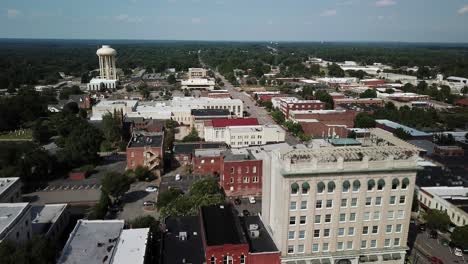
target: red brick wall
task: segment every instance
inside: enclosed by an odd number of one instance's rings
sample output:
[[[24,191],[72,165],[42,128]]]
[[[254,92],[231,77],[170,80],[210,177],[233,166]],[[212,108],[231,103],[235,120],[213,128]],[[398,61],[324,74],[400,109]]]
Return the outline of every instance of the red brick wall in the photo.
[[[250,253],[250,254],[247,261],[248,264],[280,264],[280,252],[276,252],[278,253],[264,253],[254,254]]]
[[[462,148],[456,149],[447,149],[441,148],[438,146],[437,145],[434,149],[434,154],[441,156],[462,156],[464,155],[464,151]]]
[[[312,103],[281,103],[281,107],[282,111],[286,118],[290,117],[289,116],[289,111],[298,110],[321,110],[325,109],[325,103],[321,102],[317,103],[316,102]]]
[[[261,195],[262,191],[262,160],[247,160],[243,161],[238,161],[224,162],[220,184],[224,189],[227,196],[257,196]],[[248,178],[248,183],[244,181],[244,177]],[[253,182],[255,176],[257,178],[257,182]],[[234,180],[231,184],[231,177]],[[253,171],[255,166],[255,172]]]
[[[233,264],[240,264],[240,256],[243,254],[247,259],[247,264],[250,264],[249,259],[249,247],[247,243],[243,244],[238,244],[234,245],[230,244],[226,244],[221,246],[206,246],[205,251],[205,255],[206,263],[211,264],[210,260],[213,255],[216,259],[216,264],[223,264],[223,256],[231,256],[233,259]]]
[[[134,169],[138,166],[144,166],[144,159],[145,161],[144,154],[144,148],[142,147],[140,148],[127,148],[126,152],[127,162],[127,168],[130,169]],[[158,147],[152,147],[154,148],[149,148],[155,153],[159,153],[159,154],[162,160],[163,156],[162,149]],[[133,156],[132,154],[133,151]]]
[[[384,102],[382,99],[364,100],[359,100],[351,98],[347,99],[344,99],[334,100],[334,104],[335,108],[340,105],[343,104],[353,104],[365,106],[377,106],[382,107],[384,106]]]
[[[190,165],[192,162],[192,154],[174,154],[174,156],[175,160],[179,162],[180,165]]]
[[[194,174],[205,175],[211,175],[218,174],[218,176],[221,172],[223,159],[221,155],[216,157],[193,157],[192,161],[193,165],[193,172]]]
[[[385,80],[373,80],[371,81],[361,81],[361,83],[363,83],[365,85],[372,86],[376,86],[385,84]]]
[[[308,135],[315,137],[325,137],[338,136],[341,138],[346,138],[348,134],[348,130],[344,127],[340,126],[328,125],[321,122],[315,122],[311,123],[300,123],[303,129],[305,134]]]
[[[271,99],[277,97],[286,97],[289,95],[281,94],[268,94],[266,95],[259,95],[258,98],[259,101],[268,102],[266,101],[271,102]]]
[[[296,119],[315,119],[321,122],[322,123],[329,125],[344,125],[350,128],[354,127],[354,120],[356,115],[356,111],[347,111],[345,112],[331,113],[321,114],[313,113],[295,114],[294,117]]]

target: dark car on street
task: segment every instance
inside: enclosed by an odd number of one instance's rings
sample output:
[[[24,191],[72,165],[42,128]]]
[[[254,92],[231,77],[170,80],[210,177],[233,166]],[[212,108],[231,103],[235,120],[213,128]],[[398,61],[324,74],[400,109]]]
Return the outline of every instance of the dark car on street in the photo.
[[[439,238],[438,237],[438,234],[436,230],[431,230],[429,234],[430,238],[435,239]]]

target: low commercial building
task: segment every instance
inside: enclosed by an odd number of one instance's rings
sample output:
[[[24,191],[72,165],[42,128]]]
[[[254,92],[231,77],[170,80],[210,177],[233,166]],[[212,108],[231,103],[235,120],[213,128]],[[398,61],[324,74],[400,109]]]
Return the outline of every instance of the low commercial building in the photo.
[[[190,79],[206,78],[207,76],[207,70],[203,68],[189,68],[188,73],[189,80]]]
[[[21,181],[19,177],[10,177],[6,178],[0,178],[0,203],[15,203],[20,202],[22,201],[21,192],[22,185]]]
[[[215,86],[215,82],[213,79],[205,78],[200,78],[198,79],[194,79],[182,80],[181,83],[181,89],[195,89],[214,90]]]
[[[228,109],[231,113],[237,117],[243,117],[243,104],[242,100],[238,99],[222,98],[214,98],[200,97],[196,98],[192,97],[174,97],[170,103],[171,106],[175,108],[186,107],[190,109]]]
[[[286,96],[282,97],[272,97],[270,100],[274,109],[280,109],[281,103],[284,102],[294,102],[300,100],[296,97]]]
[[[449,216],[452,223],[457,226],[464,226],[468,224],[468,200],[466,196],[468,192],[468,187],[456,186],[452,187],[444,186],[438,186],[436,187],[420,187],[418,191],[418,199],[420,204],[422,208],[426,210],[430,209],[444,211]]]
[[[378,97],[385,99],[396,100],[394,101],[405,102],[425,101],[431,100],[430,96],[426,95],[422,95],[414,93],[396,93],[390,94],[382,93],[378,93]]]
[[[218,119],[223,119],[230,118],[232,117],[231,112],[227,109],[195,109],[191,110],[191,117],[192,117],[190,125],[191,128],[195,128],[201,138],[204,138],[204,125],[205,121],[209,120]]]
[[[381,79],[364,79],[360,80],[360,82],[361,84],[369,87],[374,87],[381,86],[386,84],[386,81]]]
[[[346,138],[348,134],[348,128],[354,128],[354,120],[357,112],[344,110],[314,110],[312,111],[292,111],[290,114],[290,120],[299,123],[303,129],[305,134],[315,137],[324,138]]]
[[[6,240],[11,241],[17,243],[24,243],[31,239],[33,234],[31,224],[31,205],[28,203],[0,203],[0,243]]]
[[[436,145],[434,148],[434,154],[443,157],[464,156],[464,150],[462,147],[458,146],[442,146]]]
[[[320,101],[321,100],[296,100],[292,101],[288,100],[281,100],[280,98],[280,110],[284,115],[286,119],[289,119],[291,110],[292,111],[303,110],[321,110],[325,109],[325,103]]]
[[[333,99],[334,105],[335,109],[336,108],[342,105],[346,105],[353,104],[359,106],[370,106],[383,107],[385,103],[383,99],[377,98],[335,98]]]
[[[221,149],[219,148],[225,149],[227,144],[220,142],[197,142],[195,143],[175,143],[173,149],[174,159],[181,165],[187,166],[192,164],[192,160],[195,154],[195,150],[208,149]]]
[[[101,78],[94,78],[90,80],[90,81],[87,85],[87,90],[90,91],[99,91],[102,89],[116,89],[118,85],[118,80],[112,80]]]
[[[224,189],[227,196],[236,197],[261,196],[262,189],[262,160],[255,157],[249,149],[232,149],[223,152],[223,159],[220,178],[220,184]]]
[[[67,209],[67,204],[49,204],[45,205],[33,205],[30,211],[31,214],[32,232],[34,235],[43,237],[54,241],[60,238],[61,235],[65,229],[68,225],[70,220],[70,214]]]
[[[391,81],[391,82],[395,82],[399,81],[404,84],[406,83],[410,83],[414,85],[418,84],[417,83],[417,77],[415,76],[399,74],[390,73],[382,72],[380,73],[379,74],[379,78],[380,78]]]
[[[163,132],[164,130],[165,125],[166,121],[164,120],[152,119],[139,118],[141,117],[134,118],[126,116],[124,119],[123,124],[124,122],[124,128],[131,133],[135,131],[157,132]]]
[[[383,119],[379,119],[377,120],[376,121],[376,128],[380,128],[393,133],[395,130],[400,128],[402,129],[409,134],[412,140],[417,140],[415,139],[433,141],[433,135],[430,133],[423,132],[407,126],[388,120]]]
[[[142,132],[135,132],[129,142],[127,146],[126,152],[127,162],[127,169],[134,169],[139,166],[147,167],[150,170],[154,170],[157,175],[161,173],[164,167],[163,165],[164,157],[163,159],[164,153],[163,145],[164,143],[164,133],[152,133],[146,132],[140,131]]]
[[[97,104],[92,107],[92,115],[90,119],[93,120],[100,121],[105,114],[118,114],[124,116],[127,114],[135,111],[138,104],[138,100],[102,100]]]
[[[220,175],[223,162],[223,154],[224,148],[217,149],[199,149],[194,151],[194,155],[192,160],[193,168],[193,173],[200,175],[209,175],[218,176]]]
[[[270,143],[283,142],[285,139],[285,131],[279,125],[259,125],[257,119],[253,118],[246,118],[244,119],[217,119],[205,122],[204,136],[206,141],[219,142],[224,142],[231,147],[236,148],[258,145],[263,145]]]
[[[185,263],[203,263],[216,264],[220,263],[241,264],[280,264],[280,253],[272,239],[268,230],[259,216],[239,217],[231,204],[225,205],[216,205],[201,207],[199,216],[181,217],[170,217],[166,219],[165,224],[167,230],[163,237],[163,242],[161,264]]]
[[[62,251],[62,253],[57,263],[60,264],[90,263],[116,264],[127,263],[143,264],[145,260],[149,228],[124,230],[124,220],[79,220],[71,233]]]
[[[275,98],[281,98],[288,97],[287,95],[283,94],[261,94],[259,95],[258,96],[258,101],[265,102],[272,102],[272,99]]]

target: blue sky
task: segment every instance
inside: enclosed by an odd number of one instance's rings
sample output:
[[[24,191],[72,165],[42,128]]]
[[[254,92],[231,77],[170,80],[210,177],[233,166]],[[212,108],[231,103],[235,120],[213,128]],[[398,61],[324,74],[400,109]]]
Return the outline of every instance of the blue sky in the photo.
[[[422,42],[468,42],[468,0],[233,0],[0,0],[0,38],[51,38],[98,39],[153,39],[186,40],[274,40],[313,41],[399,41]]]

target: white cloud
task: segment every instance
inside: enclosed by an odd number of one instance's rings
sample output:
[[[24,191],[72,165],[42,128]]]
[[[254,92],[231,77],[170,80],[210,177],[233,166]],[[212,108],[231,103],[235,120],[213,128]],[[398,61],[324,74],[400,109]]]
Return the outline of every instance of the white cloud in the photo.
[[[378,7],[385,7],[395,5],[398,3],[394,0],[379,0],[374,4]]]
[[[334,9],[328,9],[330,10],[326,10],[321,13],[320,16],[325,17],[333,16],[337,15],[337,11]]]
[[[458,14],[463,15],[468,13],[468,5],[466,5],[462,7],[458,10]]]
[[[7,17],[10,18],[14,18],[20,15],[21,15],[21,11],[16,9],[7,9]]]
[[[201,18],[197,18],[199,17],[195,18],[192,18],[191,21],[192,24],[200,24],[201,22]]]
[[[122,14],[115,16],[114,19],[119,22],[135,23],[139,23],[143,22],[143,18],[141,17],[134,17],[130,16],[127,14]]]

